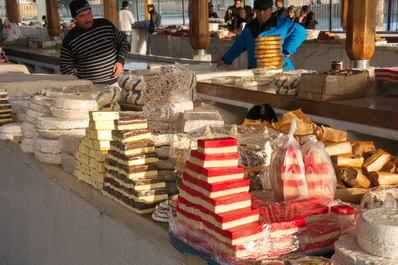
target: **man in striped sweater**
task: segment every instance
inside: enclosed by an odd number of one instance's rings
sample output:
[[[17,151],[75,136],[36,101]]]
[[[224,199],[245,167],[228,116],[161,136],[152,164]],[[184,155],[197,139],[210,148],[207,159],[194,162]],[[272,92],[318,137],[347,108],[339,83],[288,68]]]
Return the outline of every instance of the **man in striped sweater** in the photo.
[[[60,69],[62,74],[75,76],[77,78],[90,80],[94,83],[109,84],[113,84],[117,82],[117,77],[122,71],[128,51],[128,43],[124,34],[117,29],[111,22],[105,19],[94,19],[89,3],[85,0],[73,0],[70,5],[71,14],[76,25],[65,37],[62,46],[60,58]]]

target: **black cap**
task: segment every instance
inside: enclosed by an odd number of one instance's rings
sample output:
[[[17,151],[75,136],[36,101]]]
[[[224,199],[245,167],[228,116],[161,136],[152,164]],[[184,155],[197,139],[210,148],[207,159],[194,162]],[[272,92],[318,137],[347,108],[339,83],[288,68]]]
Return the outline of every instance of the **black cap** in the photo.
[[[73,18],[77,16],[78,14],[79,13],[88,9],[91,9],[91,7],[89,3],[85,0],[74,0],[70,3],[69,7],[71,12],[71,14]]]
[[[273,0],[255,0],[253,9],[261,10],[265,10],[269,8],[273,7]]]

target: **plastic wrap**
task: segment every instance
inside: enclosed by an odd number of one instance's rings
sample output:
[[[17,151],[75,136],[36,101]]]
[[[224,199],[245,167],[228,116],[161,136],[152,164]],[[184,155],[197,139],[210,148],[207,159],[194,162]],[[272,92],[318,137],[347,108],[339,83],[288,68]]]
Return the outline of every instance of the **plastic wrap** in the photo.
[[[364,196],[363,196],[360,204],[361,208],[365,209],[369,209],[385,207],[398,207],[398,186],[388,185],[390,186],[381,186],[369,189]]]
[[[119,88],[117,86],[113,86],[97,84],[90,86],[81,86],[63,87],[61,88],[57,87],[53,87],[42,89],[41,94],[42,95],[50,97],[74,96],[78,96],[82,98],[95,99],[102,110],[106,105],[118,102],[121,96]]]
[[[247,261],[264,261],[258,264],[265,264],[275,258],[295,254],[311,254],[322,253],[333,250],[333,245],[343,231],[340,226],[338,221],[331,216],[331,207],[346,207],[349,206],[337,201],[330,207],[324,205],[317,199],[309,199],[297,201],[279,202],[272,201],[269,193],[261,192],[255,192],[252,207],[258,208],[260,217],[261,229],[261,237],[238,244],[233,245],[226,243],[220,235],[211,230],[204,224],[207,218],[202,219],[200,205],[181,200],[177,209],[177,217],[170,225],[170,232],[185,243],[193,247],[220,264],[240,264]],[[307,264],[297,262],[301,260],[296,256],[296,264]],[[350,227],[353,231],[355,225]],[[293,257],[288,256],[294,261]]]
[[[122,90],[121,95],[121,102],[122,102],[135,105],[144,105],[145,103],[140,92],[130,91]]]
[[[272,259],[268,260],[264,260],[255,264],[260,265],[287,265],[285,264],[294,265],[330,265],[332,264],[331,260],[328,259],[323,257],[310,256],[300,255],[295,255],[284,258]]]
[[[178,122],[158,121],[152,121],[148,120],[148,126],[154,134],[173,134],[179,132],[180,127],[180,123]]]
[[[329,155],[326,152],[323,144],[317,141],[315,136],[311,135],[302,139],[306,142],[302,147],[302,152],[308,189],[308,193],[310,197],[319,197],[327,203],[333,201],[335,194],[337,182],[335,171]]]
[[[194,73],[180,65],[174,66],[162,66],[159,72],[159,75],[149,76],[144,77],[147,85],[142,94],[144,101],[163,101],[176,102],[187,101],[192,100],[193,89],[196,85],[196,77]]]
[[[118,83],[120,87],[124,90],[131,91],[141,91],[145,89],[146,87],[146,83],[143,76],[141,75],[131,73],[127,72],[122,72],[118,77]]]
[[[300,145],[297,140],[293,137],[296,127],[296,119],[292,118],[291,127],[289,133],[280,139],[283,143],[281,147],[272,153],[272,156],[270,172],[270,177],[272,189],[275,196],[276,200],[281,201],[303,198],[308,196],[308,189],[305,175],[303,159]]]
[[[384,68],[379,68],[375,69],[376,88],[378,93],[382,95],[394,96],[398,96],[398,67],[386,67]]]
[[[187,110],[193,110],[193,104],[192,99],[188,101],[183,101],[175,103],[171,102],[149,101],[145,102],[142,113],[144,117],[145,117],[149,120],[165,121],[169,121],[171,122],[176,121],[179,117],[181,115]]]

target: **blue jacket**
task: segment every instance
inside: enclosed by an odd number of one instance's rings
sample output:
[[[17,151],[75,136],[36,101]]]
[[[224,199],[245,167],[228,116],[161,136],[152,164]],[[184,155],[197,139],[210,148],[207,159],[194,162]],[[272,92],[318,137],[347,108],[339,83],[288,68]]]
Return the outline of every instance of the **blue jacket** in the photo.
[[[276,17],[277,21],[277,27],[271,27],[271,29],[267,31],[262,32],[259,37],[263,36],[267,36],[280,35],[282,39],[283,46],[282,44],[283,51],[291,55],[291,54],[295,53],[296,50],[306,38],[306,32],[305,28],[297,23],[292,22],[289,18]],[[256,68],[256,59],[254,58],[255,46],[254,36],[253,36],[251,31],[250,22],[249,23],[242,32],[242,33],[236,40],[232,46],[225,54],[222,59],[228,64],[232,64],[235,58],[237,58],[243,52],[247,50],[248,62],[248,69]],[[289,58],[284,55],[284,70],[295,70]]]

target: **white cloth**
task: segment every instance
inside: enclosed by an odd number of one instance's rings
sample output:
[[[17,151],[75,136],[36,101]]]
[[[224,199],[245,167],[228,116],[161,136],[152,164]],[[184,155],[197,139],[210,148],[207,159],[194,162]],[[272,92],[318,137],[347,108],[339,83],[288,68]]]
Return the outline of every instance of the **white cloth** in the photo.
[[[127,9],[123,9],[119,11],[119,30],[122,31],[131,31],[132,27],[132,23],[133,25],[135,22],[134,18],[131,12]]]

